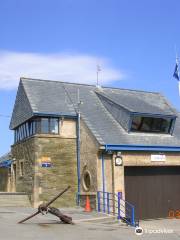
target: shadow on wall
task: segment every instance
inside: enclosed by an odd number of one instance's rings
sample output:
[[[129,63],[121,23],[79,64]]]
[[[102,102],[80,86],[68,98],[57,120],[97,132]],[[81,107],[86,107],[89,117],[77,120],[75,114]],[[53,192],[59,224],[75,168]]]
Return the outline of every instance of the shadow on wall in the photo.
[[[0,168],[0,192],[7,192],[8,190],[8,179],[9,175],[8,177],[9,171],[9,169],[7,168]]]

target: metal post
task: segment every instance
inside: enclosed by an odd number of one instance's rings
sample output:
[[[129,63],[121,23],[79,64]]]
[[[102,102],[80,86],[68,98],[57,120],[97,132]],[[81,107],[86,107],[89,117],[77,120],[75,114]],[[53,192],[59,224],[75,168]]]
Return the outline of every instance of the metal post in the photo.
[[[97,194],[98,208],[98,212],[102,211],[101,210],[100,203],[100,192],[98,190]]]
[[[80,205],[80,194],[79,196],[80,192],[80,112],[78,108],[78,113],[77,128],[77,172],[78,188],[77,205]]]
[[[118,215],[117,219],[120,220],[121,219],[120,206],[120,200],[122,196],[122,193],[120,192],[118,192]]]
[[[103,211],[105,214],[106,209],[105,202],[105,172],[104,159],[104,155],[102,152],[101,156],[102,164],[102,181],[103,195]]]
[[[131,220],[131,225],[134,226],[135,226],[135,222],[134,215],[135,217],[134,212],[134,207],[132,207]]]
[[[105,214],[106,210],[106,198],[105,194],[107,193],[103,192],[103,211]]]
[[[107,192],[107,206],[108,214],[110,214],[110,194],[111,193]]]

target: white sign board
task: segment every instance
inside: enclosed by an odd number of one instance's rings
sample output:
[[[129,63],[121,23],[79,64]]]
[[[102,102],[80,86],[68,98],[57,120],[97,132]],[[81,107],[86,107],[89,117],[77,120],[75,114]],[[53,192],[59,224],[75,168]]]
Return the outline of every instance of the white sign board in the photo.
[[[166,161],[166,155],[160,154],[158,155],[151,155],[151,161],[158,161],[156,162],[162,161]]]

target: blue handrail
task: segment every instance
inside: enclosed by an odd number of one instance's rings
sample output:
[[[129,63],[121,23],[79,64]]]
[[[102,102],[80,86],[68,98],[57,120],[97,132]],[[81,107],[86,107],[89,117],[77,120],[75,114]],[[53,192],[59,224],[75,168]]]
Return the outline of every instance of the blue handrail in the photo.
[[[120,192],[116,193],[112,193],[108,192],[98,191],[97,194],[97,204],[98,212],[102,212],[110,214],[117,215],[117,219],[122,219],[128,224],[132,226],[136,226],[135,221],[134,206],[130,203],[122,198],[122,193]]]

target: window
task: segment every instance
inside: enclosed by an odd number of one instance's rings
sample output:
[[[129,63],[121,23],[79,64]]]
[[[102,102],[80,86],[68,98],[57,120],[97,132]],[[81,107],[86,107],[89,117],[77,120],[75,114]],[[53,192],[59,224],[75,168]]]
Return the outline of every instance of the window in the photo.
[[[132,120],[131,131],[136,132],[150,132],[159,133],[163,133],[167,134],[170,133],[173,120],[174,119],[168,118],[156,118],[150,117],[138,116],[134,116]]]
[[[48,134],[59,134],[59,119],[57,118],[47,118],[43,117],[45,118],[38,118],[31,120],[30,120],[16,128],[14,134],[14,139],[15,143],[27,138],[37,133]]]
[[[40,127],[38,127],[39,131],[37,132],[44,134],[59,134],[59,119],[57,118],[42,118],[38,121],[38,125],[40,125]]]
[[[59,120],[56,118],[50,118],[50,133],[53,134],[58,134],[59,132]]]
[[[40,133],[48,134],[49,132],[49,119],[47,118],[41,118],[41,129]]]
[[[85,191],[89,191],[91,186],[91,177],[90,172],[86,170],[83,175],[83,187]]]
[[[24,174],[24,162],[22,161],[20,161],[20,176],[23,176]]]
[[[13,177],[16,182],[16,164],[13,164],[12,171]]]

